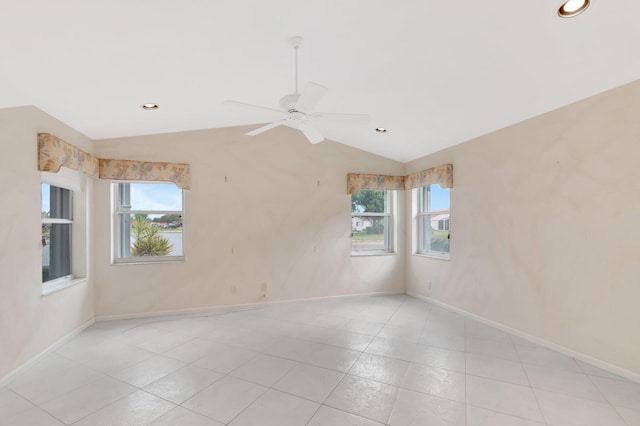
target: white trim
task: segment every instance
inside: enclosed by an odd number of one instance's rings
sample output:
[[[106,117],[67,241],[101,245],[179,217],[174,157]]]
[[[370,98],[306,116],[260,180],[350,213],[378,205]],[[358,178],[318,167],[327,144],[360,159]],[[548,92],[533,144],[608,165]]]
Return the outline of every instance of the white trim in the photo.
[[[385,213],[365,212],[363,213],[352,213],[352,217],[382,217],[391,216],[391,213],[385,212]]]
[[[111,180],[110,185],[111,209],[111,265],[130,264],[143,264],[164,263],[185,262],[185,228],[184,224],[185,214],[186,191],[171,182],[116,180]],[[134,215],[137,214],[157,215],[178,214],[182,217],[182,225],[181,229],[182,239],[182,254],[174,256],[149,256],[144,258],[131,256],[127,257],[119,257],[120,249],[120,216],[127,215]],[[182,210],[124,210],[120,208],[120,186],[124,184],[152,184],[156,185],[171,184],[175,186],[181,191],[182,201]]]
[[[124,265],[139,264],[164,263],[166,264],[180,262],[185,263],[185,256],[150,256],[146,257],[142,256],[132,256],[127,258],[120,258],[112,260],[112,265]]]
[[[116,210],[115,213],[120,214],[129,214],[134,215],[138,214],[157,215],[178,214],[182,216],[184,211],[178,210],[135,210],[131,209],[129,210]]]
[[[628,379],[632,381],[640,383],[640,374],[614,365],[574,350],[565,347],[541,338],[510,327],[447,304],[438,300],[413,292],[407,291],[406,294],[421,300],[437,305],[446,309],[488,325],[531,342],[545,347],[576,359],[593,365],[601,369]]]
[[[64,336],[46,348],[38,354],[15,369],[3,377],[0,378],[0,389],[11,380],[29,368],[34,364],[42,359],[43,357],[52,352],[70,340],[95,323],[95,317],[90,319]]]
[[[96,316],[96,322],[155,317],[171,315],[194,314],[229,310],[248,309],[272,305],[292,303],[349,298],[372,296],[387,296],[392,295],[405,294],[405,290],[393,290],[387,291],[351,294],[306,298],[271,301],[254,302],[250,303],[230,305],[223,305],[193,308],[148,312],[142,312],[129,314],[109,315]]]
[[[370,252],[388,254],[395,254],[396,244],[396,237],[397,231],[396,226],[397,218],[396,220],[397,212],[396,206],[397,202],[397,190],[382,190],[384,193],[384,212],[351,212],[352,226],[353,226],[353,218],[358,217],[362,219],[369,217],[379,217],[384,218],[384,249],[378,249],[352,250],[352,256],[358,256],[360,252],[364,252],[363,255],[371,255]],[[377,191],[365,189],[363,191]],[[353,240],[353,228],[352,229],[352,242]]]
[[[88,282],[88,280],[86,277],[74,278],[71,276],[67,276],[53,280],[43,283],[42,288],[42,296],[46,296],[64,289],[70,287]]]
[[[352,250],[351,255],[351,257],[356,257],[379,256],[384,256],[397,255],[398,253],[392,250],[382,251],[384,250],[366,250],[356,251]]]
[[[451,261],[450,255],[449,253],[441,252],[415,252],[417,253],[412,253],[413,256],[421,257],[425,258],[436,259],[440,260]],[[440,253],[446,253],[442,255],[437,254]]]
[[[425,249],[426,245],[425,236],[425,219],[429,217],[429,223],[426,227],[429,231],[429,237],[435,231],[447,231],[450,239],[451,232],[450,227],[450,193],[449,196],[449,208],[438,210],[432,210],[431,193],[431,187],[438,184],[432,184],[417,188],[415,193],[416,197],[416,211],[415,216],[416,234],[416,244],[414,254],[435,258],[450,259],[450,252],[444,252]],[[441,230],[431,228],[431,217],[439,215],[449,215],[449,229]],[[422,210],[424,206],[426,210]]]
[[[68,219],[52,218],[41,218],[42,223],[45,224],[73,224],[73,220]]]
[[[59,171],[55,173],[49,172],[41,172],[41,182],[50,185],[61,187],[76,192],[84,192],[86,188],[86,181],[84,176],[82,173],[69,169],[65,167],[61,167]]]

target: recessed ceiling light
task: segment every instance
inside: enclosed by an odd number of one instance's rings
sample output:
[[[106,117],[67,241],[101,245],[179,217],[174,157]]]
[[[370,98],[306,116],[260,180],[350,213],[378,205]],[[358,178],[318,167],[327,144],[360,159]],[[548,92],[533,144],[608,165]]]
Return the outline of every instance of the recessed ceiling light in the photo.
[[[377,132],[382,133],[386,133],[387,131],[387,129],[383,127],[378,127],[374,130]]]
[[[590,4],[590,0],[567,0],[558,10],[558,15],[563,18],[567,18],[576,16],[586,10]]]
[[[146,103],[142,105],[142,108],[146,110],[155,110],[159,108],[159,106],[158,104],[150,103]]]

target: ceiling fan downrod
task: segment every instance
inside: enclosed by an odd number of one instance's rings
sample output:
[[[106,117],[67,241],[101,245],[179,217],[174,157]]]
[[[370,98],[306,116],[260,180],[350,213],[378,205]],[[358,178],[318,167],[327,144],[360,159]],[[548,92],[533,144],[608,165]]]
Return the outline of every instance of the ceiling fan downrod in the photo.
[[[294,36],[289,39],[289,43],[294,49],[294,57],[295,61],[294,66],[294,93],[288,94],[284,96],[280,99],[280,105],[282,109],[290,113],[294,113],[299,111],[295,107],[300,97],[300,94],[298,88],[298,48],[302,43],[304,39],[299,36]]]
[[[289,39],[289,43],[293,46],[294,50],[295,66],[294,70],[295,72],[295,85],[294,89],[295,89],[294,93],[299,95],[298,86],[298,49],[299,47],[302,43],[304,39],[300,36],[294,36]]]

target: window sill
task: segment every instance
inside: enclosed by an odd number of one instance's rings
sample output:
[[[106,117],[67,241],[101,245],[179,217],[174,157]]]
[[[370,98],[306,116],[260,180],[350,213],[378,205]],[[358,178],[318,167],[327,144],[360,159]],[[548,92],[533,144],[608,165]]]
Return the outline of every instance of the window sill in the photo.
[[[351,253],[351,257],[357,257],[378,256],[390,256],[397,255],[397,253],[392,251],[366,251],[356,252],[352,251]]]
[[[432,253],[434,254],[426,253],[413,253],[413,256],[428,258],[446,261],[451,261],[450,256],[438,255],[440,254]]]
[[[71,278],[69,279],[53,280],[42,285],[42,295],[46,296],[62,290],[76,285],[85,283],[88,281],[87,278]]]
[[[151,258],[141,258],[119,259],[114,261],[113,260],[111,264],[115,266],[126,265],[139,265],[162,264],[166,264],[185,263],[185,256],[175,256],[171,258],[164,257],[164,258],[149,259]]]

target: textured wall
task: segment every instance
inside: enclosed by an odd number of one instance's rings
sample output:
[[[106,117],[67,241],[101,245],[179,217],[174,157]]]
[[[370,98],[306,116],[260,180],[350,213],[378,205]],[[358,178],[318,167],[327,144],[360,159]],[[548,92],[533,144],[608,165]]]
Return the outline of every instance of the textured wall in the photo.
[[[351,257],[350,197],[346,193],[346,176],[348,172],[403,174],[402,164],[329,141],[312,146],[298,132],[288,128],[279,128],[259,137],[243,136],[247,129],[238,127],[211,130],[97,141],[94,146],[96,155],[108,158],[185,162],[191,164],[192,184],[185,201],[184,263],[141,265],[110,265],[110,186],[108,181],[96,182],[95,257],[97,291],[96,308],[98,317],[169,311],[259,302],[263,300],[262,284],[267,286],[266,300],[271,301],[373,292],[404,291],[404,255]],[[399,245],[403,247],[404,227],[399,221]]]
[[[48,131],[90,152],[91,141],[33,107],[0,110],[0,143],[8,155],[0,156],[0,191],[5,201],[0,217],[0,285],[0,378],[85,322],[95,315],[106,317],[262,302],[262,284],[267,283],[267,301],[371,292],[402,291],[406,282],[408,291],[427,296],[488,319],[640,374],[640,278],[640,82],[636,82],[404,165],[331,142],[311,146],[294,131],[283,127],[261,137],[245,138],[243,128],[231,128],[100,141],[92,145],[94,153],[104,157],[191,163],[193,184],[186,196],[185,263],[144,265],[110,265],[111,222],[109,182],[95,181],[91,217],[95,296],[92,281],[45,297],[41,296],[39,203],[40,175],[36,168],[36,133]],[[450,262],[408,254],[413,232],[403,219],[410,200],[399,199],[398,256],[350,257],[350,205],[346,190],[346,172],[404,174],[450,162],[454,164],[455,187],[452,191],[452,254]]]
[[[46,296],[42,296],[41,253],[41,224],[40,209],[41,175],[37,168],[37,132],[53,133],[86,151],[92,151],[90,140],[34,107],[0,109],[0,143],[3,153],[0,157],[0,194],[2,198],[2,207],[0,211],[0,294],[0,378],[37,355],[64,336],[94,317],[93,290],[90,279],[83,283]],[[86,187],[90,196],[91,182]]]
[[[407,291],[431,297],[464,310],[634,372],[640,372],[640,169],[640,82],[636,82],[406,164],[408,172],[448,162],[454,165],[454,188],[451,192],[451,261],[445,261],[415,256],[407,257]]]

